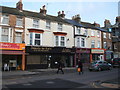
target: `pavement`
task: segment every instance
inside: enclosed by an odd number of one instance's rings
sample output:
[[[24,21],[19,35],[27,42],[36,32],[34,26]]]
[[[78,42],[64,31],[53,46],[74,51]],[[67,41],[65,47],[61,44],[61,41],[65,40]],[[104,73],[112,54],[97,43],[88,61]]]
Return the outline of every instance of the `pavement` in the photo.
[[[57,69],[53,69],[49,68],[47,69],[37,69],[29,70],[21,71],[23,70],[11,71],[2,71],[2,78],[3,80],[12,78],[16,78],[14,77],[18,78],[22,76],[37,75],[51,75],[49,74],[53,75],[56,74]],[[109,80],[102,82],[104,81],[100,82],[102,81],[97,81],[93,82],[93,86],[96,88],[117,88],[115,89],[120,88],[120,78],[118,78],[116,79]],[[67,73],[72,73],[76,72],[76,67],[71,67],[73,68],[63,68],[64,72]],[[84,70],[87,69],[86,67]]]

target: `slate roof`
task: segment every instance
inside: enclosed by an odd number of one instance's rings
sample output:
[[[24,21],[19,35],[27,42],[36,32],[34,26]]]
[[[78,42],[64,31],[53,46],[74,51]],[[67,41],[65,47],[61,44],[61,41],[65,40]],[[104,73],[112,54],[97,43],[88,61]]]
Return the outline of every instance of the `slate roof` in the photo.
[[[3,6],[0,6],[1,9],[2,7],[2,10],[0,12],[3,13],[16,15],[21,16],[30,17],[43,19],[47,20],[54,21],[62,23],[69,24],[68,22],[67,22],[63,19],[59,17],[55,16],[47,15],[48,14],[44,15],[38,12],[34,12],[25,10],[20,11],[16,8],[7,7]]]
[[[65,19],[67,22],[71,24],[79,27],[83,27],[83,25],[79,23],[74,20],[69,19]]]

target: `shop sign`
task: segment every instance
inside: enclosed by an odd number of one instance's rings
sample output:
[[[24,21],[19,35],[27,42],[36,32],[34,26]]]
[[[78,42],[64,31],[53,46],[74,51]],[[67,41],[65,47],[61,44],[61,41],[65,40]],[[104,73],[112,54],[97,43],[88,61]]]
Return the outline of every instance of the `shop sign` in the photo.
[[[6,43],[0,42],[0,49],[5,50],[24,50],[25,48],[25,44],[12,43]]]
[[[31,50],[35,52],[48,52],[53,49],[49,47],[31,47]]]
[[[63,50],[62,48],[62,52],[71,52],[71,50],[69,49],[64,48]]]
[[[92,48],[91,53],[104,53],[104,50],[98,49],[93,49]]]

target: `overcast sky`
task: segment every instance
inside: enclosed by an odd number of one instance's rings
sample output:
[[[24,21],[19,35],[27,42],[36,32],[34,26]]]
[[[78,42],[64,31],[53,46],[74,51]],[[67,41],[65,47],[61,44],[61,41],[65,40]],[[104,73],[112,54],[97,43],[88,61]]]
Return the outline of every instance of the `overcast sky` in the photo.
[[[47,0],[26,0],[22,0],[23,4],[23,9],[26,10],[32,11],[39,12],[40,8],[42,8],[43,5],[46,5],[47,13],[47,14],[55,16],[57,16],[57,12],[62,10],[64,11],[66,16],[64,17],[71,19],[73,15],[80,14],[81,20],[85,22],[95,23],[94,22],[94,20],[97,24],[98,22],[102,27],[104,24],[104,20],[106,19],[110,20],[111,24],[115,24],[115,19],[118,15],[118,1],[120,0],[103,0],[99,1],[93,0],[90,1],[86,0],[82,1],[84,0],[57,0],[59,1],[55,0],[56,1],[52,0],[48,0],[50,2],[47,2]],[[15,8],[16,7],[16,3],[20,0],[5,0],[1,2],[0,5],[5,6],[11,7]]]

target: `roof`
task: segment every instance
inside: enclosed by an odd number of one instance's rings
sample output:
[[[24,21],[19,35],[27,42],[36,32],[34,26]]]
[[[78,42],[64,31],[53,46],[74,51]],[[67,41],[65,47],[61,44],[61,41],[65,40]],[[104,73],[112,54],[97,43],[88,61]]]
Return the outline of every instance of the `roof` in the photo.
[[[79,27],[83,27],[83,25],[75,21],[76,20],[65,19],[67,22],[71,24]]]
[[[3,13],[16,15],[21,16],[30,17],[43,19],[47,20],[54,21],[62,23],[69,24],[68,22],[67,22],[63,19],[59,17],[55,16],[47,15],[48,14],[44,15],[38,12],[35,12],[24,10],[21,11],[16,8],[7,7],[3,6],[0,6],[1,9],[2,7],[2,10],[0,12]]]

